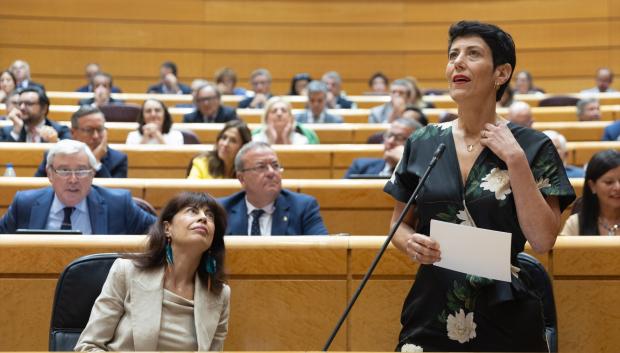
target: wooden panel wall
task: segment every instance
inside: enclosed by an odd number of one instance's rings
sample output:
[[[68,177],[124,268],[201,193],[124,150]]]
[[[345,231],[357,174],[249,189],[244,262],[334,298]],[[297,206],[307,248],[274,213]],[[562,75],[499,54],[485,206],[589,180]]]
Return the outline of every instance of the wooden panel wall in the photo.
[[[548,1],[526,0],[423,0],[417,1],[395,0],[380,1],[364,0],[285,0],[259,1],[237,0],[87,0],[3,0],[0,9],[0,20],[6,30],[0,32],[0,67],[7,67],[14,59],[23,58],[31,64],[34,79],[42,82],[51,90],[70,91],[83,84],[83,66],[93,60],[114,75],[117,84],[127,92],[143,92],[149,84],[157,81],[159,63],[172,59],[178,64],[181,80],[188,83],[198,77],[212,79],[215,69],[227,65],[238,71],[241,86],[248,86],[249,72],[258,67],[270,68],[274,77],[274,93],[287,93],[291,76],[299,72],[308,72],[316,78],[328,70],[338,70],[345,80],[344,89],[351,94],[359,94],[367,90],[367,78],[378,69],[393,78],[409,75],[417,77],[424,88],[445,88],[444,70],[448,26],[462,18],[495,22],[514,35],[518,50],[517,70],[528,69],[533,73],[537,85],[551,92],[577,91],[593,85],[593,75],[597,67],[608,66],[620,71],[620,4],[614,0],[552,0]]]

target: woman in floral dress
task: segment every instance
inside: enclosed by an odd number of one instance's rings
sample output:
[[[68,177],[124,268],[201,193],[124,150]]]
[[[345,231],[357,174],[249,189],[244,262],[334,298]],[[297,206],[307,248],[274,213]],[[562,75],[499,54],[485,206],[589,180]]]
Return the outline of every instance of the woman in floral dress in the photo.
[[[392,243],[420,265],[414,284],[405,301],[401,317],[402,329],[397,350],[412,351],[547,351],[540,298],[530,291],[527,274],[514,267],[511,283],[492,280],[445,269],[431,265],[442,258],[438,243],[428,237],[431,219],[512,233],[511,263],[516,266],[518,253],[523,250],[525,241],[530,243],[534,251],[544,253],[552,248],[560,227],[560,212],[574,200],[575,196],[560,159],[551,141],[542,133],[512,124],[495,114],[495,105],[509,83],[516,63],[515,46],[510,35],[494,25],[462,21],[451,26],[446,74],[451,96],[458,106],[459,119],[417,130],[408,140],[400,163],[384,190],[396,199],[392,223],[398,218],[439,144],[444,143],[447,148],[427,180],[414,206],[410,209],[396,233]]]

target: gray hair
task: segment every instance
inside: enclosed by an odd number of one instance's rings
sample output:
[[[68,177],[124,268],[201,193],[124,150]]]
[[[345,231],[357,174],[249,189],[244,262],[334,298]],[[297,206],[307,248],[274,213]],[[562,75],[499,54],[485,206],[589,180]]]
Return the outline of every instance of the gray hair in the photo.
[[[61,140],[52,146],[48,152],[47,157],[47,168],[51,168],[56,155],[71,155],[76,154],[81,152],[85,153],[88,159],[90,167],[94,169],[99,165],[94,155],[88,146],[82,142],[74,140],[69,139]]]
[[[326,72],[322,77],[322,80],[324,80],[328,78],[330,78],[332,79],[339,84],[343,83],[341,77],[339,73],[335,71],[328,71],[330,72]]]
[[[73,113],[71,117],[71,127],[75,129],[79,128],[79,119],[85,116],[93,114],[96,114],[101,113],[104,118],[104,123],[105,121],[105,116],[101,110],[97,107],[86,105],[81,105],[78,110]]]
[[[272,77],[270,72],[266,69],[264,68],[260,68],[253,71],[250,76],[250,80],[252,81],[255,77],[260,76],[266,76],[270,82],[272,81]]]
[[[414,88],[410,80],[404,79],[395,79],[390,85],[390,87],[394,86],[398,86],[406,88],[407,92],[407,98],[411,97],[414,90]]]
[[[567,141],[565,137],[561,134],[558,132],[554,130],[544,130],[543,133],[549,137],[552,141],[557,140],[560,146],[560,147],[563,151],[567,151]]]
[[[208,87],[212,89],[215,93],[218,99],[222,98],[221,97],[221,92],[220,92],[215,84],[211,82],[205,81],[206,82],[196,88],[195,92],[194,99],[195,100],[201,90]]]
[[[316,80],[313,80],[306,86],[308,98],[311,94],[318,93],[322,93],[327,94],[328,91],[327,86],[324,82]]]
[[[530,105],[528,103],[521,101],[516,101],[510,105],[509,110],[509,114],[512,115],[519,112],[524,111],[531,111]]]
[[[402,125],[410,129],[416,130],[423,127],[423,125],[416,120],[407,118],[402,118],[402,117],[393,121],[392,124],[397,123]]]
[[[586,105],[590,104],[591,103],[598,103],[598,99],[591,97],[586,97],[588,98],[583,98],[579,100],[576,104],[577,112],[577,116],[580,117],[584,114]]]
[[[258,150],[268,150],[273,151],[271,145],[265,142],[257,141],[250,141],[241,148],[237,153],[235,157],[234,164],[236,172],[241,172],[244,168],[244,164],[243,159],[246,154],[251,151]]]

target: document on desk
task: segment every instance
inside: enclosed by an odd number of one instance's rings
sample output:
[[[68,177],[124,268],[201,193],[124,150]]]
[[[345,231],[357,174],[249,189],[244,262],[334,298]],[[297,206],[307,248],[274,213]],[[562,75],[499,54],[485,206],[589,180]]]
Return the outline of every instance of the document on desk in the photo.
[[[430,237],[440,244],[441,260],[433,265],[456,271],[497,280],[511,282],[511,277],[510,251],[511,247],[511,233],[502,232],[467,226],[435,220],[431,220]]]

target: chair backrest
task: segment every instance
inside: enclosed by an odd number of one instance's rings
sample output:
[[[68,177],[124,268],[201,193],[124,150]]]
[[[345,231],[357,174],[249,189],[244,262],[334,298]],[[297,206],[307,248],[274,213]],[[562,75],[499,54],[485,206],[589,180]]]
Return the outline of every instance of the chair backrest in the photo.
[[[580,99],[575,97],[569,96],[553,96],[546,98],[542,99],[539,103],[539,107],[563,106],[576,106],[576,104],[579,100]]]
[[[180,129],[179,131],[182,133],[184,142],[185,145],[190,144],[200,144],[199,138],[198,137],[193,131]]]
[[[73,261],[63,270],[57,283],[53,305],[50,327],[49,346],[49,351],[72,351],[88,321],[94,302],[99,295],[106,279],[110,268],[120,254],[96,254],[84,256]]]
[[[517,259],[520,268],[524,270],[528,274],[532,281],[533,289],[541,298],[543,307],[543,314],[545,322],[547,340],[550,352],[557,352],[557,317],[552,284],[549,276],[543,265],[534,257],[524,252],[518,254]]]
[[[135,197],[136,196],[132,197],[132,198],[135,204],[140,208],[150,214],[156,217],[158,216],[156,209],[147,201],[141,198]]]
[[[103,113],[105,117],[107,122],[136,122],[141,109],[140,106],[133,104],[110,104],[99,107]]]

